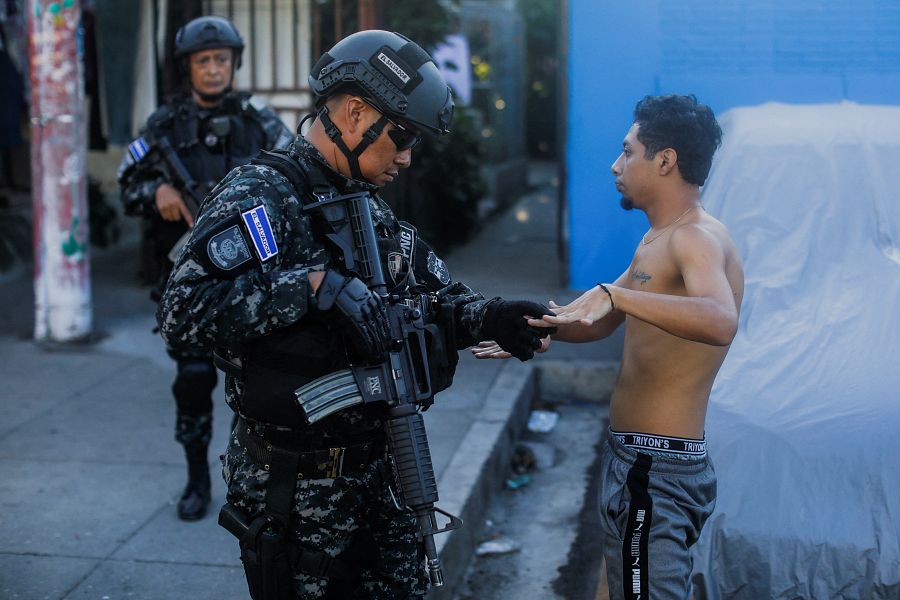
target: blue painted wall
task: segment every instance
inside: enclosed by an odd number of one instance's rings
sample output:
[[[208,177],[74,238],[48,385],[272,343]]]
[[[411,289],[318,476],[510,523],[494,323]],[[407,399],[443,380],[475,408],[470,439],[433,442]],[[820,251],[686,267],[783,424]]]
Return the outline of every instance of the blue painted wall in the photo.
[[[585,289],[600,281],[612,281],[627,267],[636,244],[649,225],[641,211],[622,211],[609,168],[619,153],[636,102],[646,94],[693,93],[718,114],[730,108],[767,102],[818,103],[845,100],[874,104],[900,104],[900,0],[684,0],[680,2],[661,2],[657,0],[569,0],[568,105],[566,157],[569,216],[569,267],[571,288]]]

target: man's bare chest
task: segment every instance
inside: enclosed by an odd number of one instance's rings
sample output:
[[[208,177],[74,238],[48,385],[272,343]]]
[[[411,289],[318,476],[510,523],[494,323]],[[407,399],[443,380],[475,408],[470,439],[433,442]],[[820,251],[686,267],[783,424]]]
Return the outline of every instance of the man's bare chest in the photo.
[[[658,293],[677,293],[683,289],[683,281],[680,273],[664,245],[657,249],[647,246],[638,248],[626,275],[627,279],[627,287],[634,290]]]

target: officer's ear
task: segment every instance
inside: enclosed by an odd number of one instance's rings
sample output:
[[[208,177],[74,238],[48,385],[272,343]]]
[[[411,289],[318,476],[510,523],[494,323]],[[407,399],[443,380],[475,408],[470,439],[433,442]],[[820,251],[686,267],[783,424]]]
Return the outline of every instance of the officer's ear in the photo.
[[[348,131],[354,134],[358,129],[363,131],[370,126],[366,119],[367,112],[371,109],[362,99],[356,96],[351,96],[347,95],[344,107],[344,113],[347,119]]]

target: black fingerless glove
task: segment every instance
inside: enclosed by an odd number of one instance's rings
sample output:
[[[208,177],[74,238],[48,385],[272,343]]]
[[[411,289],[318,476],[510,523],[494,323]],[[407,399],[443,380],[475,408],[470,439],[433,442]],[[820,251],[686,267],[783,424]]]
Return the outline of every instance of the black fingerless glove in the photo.
[[[316,293],[316,305],[319,310],[327,311],[333,308],[341,315],[341,325],[354,345],[352,354],[361,360],[369,362],[376,362],[381,360],[388,345],[390,337],[389,325],[381,298],[370,290],[362,281],[354,277],[346,277],[335,271],[328,270]]]
[[[526,317],[538,319],[545,315],[553,314],[547,307],[541,304],[529,301],[508,301],[496,298],[486,304],[481,331],[485,339],[492,339],[498,343],[502,349],[508,352],[521,361],[525,361],[533,358],[535,350],[541,347],[541,339],[553,333],[556,328],[535,328],[528,325]]]

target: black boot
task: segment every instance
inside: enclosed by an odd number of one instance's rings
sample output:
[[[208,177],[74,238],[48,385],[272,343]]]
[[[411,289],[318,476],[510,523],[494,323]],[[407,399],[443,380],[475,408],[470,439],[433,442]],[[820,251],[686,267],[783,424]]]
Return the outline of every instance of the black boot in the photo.
[[[188,481],[184,491],[178,503],[178,515],[180,519],[187,521],[193,521],[201,519],[205,516],[210,500],[210,477],[207,454],[208,444],[195,442],[185,446],[188,469]]]

